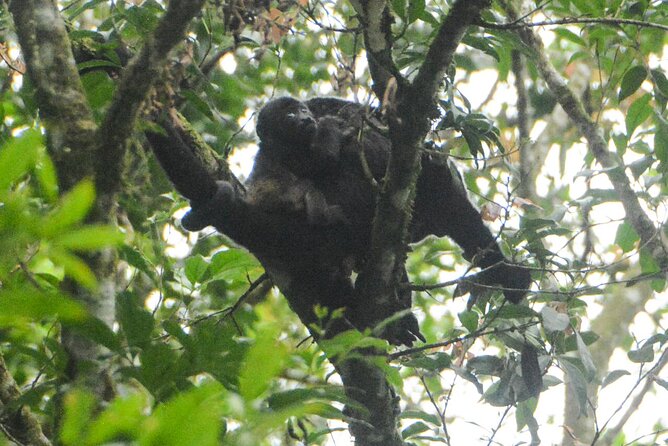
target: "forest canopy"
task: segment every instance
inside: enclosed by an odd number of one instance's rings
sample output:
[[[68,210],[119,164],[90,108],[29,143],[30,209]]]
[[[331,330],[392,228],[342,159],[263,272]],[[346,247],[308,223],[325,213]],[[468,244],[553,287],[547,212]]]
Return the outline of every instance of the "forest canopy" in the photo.
[[[0,280],[0,445],[326,445],[545,444],[654,445],[668,441],[668,419],[662,409],[668,389],[668,326],[666,196],[668,189],[668,6],[661,1],[357,0],[346,1],[308,0],[0,0]],[[327,116],[343,127],[355,121],[368,132],[344,132],[342,138],[369,146],[383,139],[382,172],[374,174],[373,157],[354,154],[373,199],[362,201],[370,218],[363,252],[332,261],[342,239],[310,219],[281,214],[270,227],[263,213],[234,214],[237,230],[263,243],[250,246],[224,230],[187,231],[180,220],[207,197],[230,193],[243,204],[257,146],[256,118],[264,104],[287,95],[317,107],[312,98],[335,97],[356,104],[357,116]],[[506,276],[489,281],[491,263],[447,236],[411,237],[412,225],[432,223],[421,211],[419,182],[431,167],[448,175],[475,206],[499,249],[499,264],[529,272],[532,284],[524,299],[514,298]],[[332,271],[353,279],[359,306],[373,316],[328,336],[323,327],[346,312],[322,305]],[[409,346],[393,346],[384,330],[412,312],[424,338]],[[432,203],[453,202],[454,189],[434,187]],[[463,217],[459,206],[447,205],[440,216],[453,225]],[[228,217],[238,209],[230,204],[210,210]],[[312,284],[298,273],[314,270],[323,274]],[[282,248],[279,265],[265,254]],[[301,308],[291,296],[313,296]],[[399,314],[392,306],[395,298],[404,299]]]

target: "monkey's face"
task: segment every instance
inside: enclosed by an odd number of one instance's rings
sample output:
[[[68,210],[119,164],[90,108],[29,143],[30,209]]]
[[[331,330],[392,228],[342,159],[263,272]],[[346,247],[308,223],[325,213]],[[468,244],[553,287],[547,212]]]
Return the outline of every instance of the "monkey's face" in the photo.
[[[268,103],[259,113],[256,129],[257,134],[261,142],[268,143],[278,143],[299,149],[310,144],[316,131],[316,121],[311,112],[305,104],[293,98],[287,97],[282,97]]]

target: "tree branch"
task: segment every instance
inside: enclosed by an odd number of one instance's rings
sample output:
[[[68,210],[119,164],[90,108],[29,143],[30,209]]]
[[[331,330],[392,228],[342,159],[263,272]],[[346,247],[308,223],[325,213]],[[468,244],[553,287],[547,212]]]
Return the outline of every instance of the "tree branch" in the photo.
[[[441,25],[435,38],[431,44],[425,59],[417,75],[412,83],[411,102],[417,106],[423,106],[422,118],[426,119],[430,111],[425,105],[433,102],[436,93],[442,83],[445,72],[451,64],[455,51],[469,26],[475,23],[479,20],[481,12],[491,5],[491,0],[471,0],[467,1],[459,0],[453,4],[450,11]]]
[[[370,305],[379,321],[385,319],[395,305],[397,284],[403,271],[407,247],[406,243],[416,183],[420,170],[420,150],[424,139],[430,128],[434,99],[455,51],[468,26],[478,20],[482,10],[490,5],[490,0],[460,0],[455,3],[440,28],[414,81],[409,85],[398,72],[392,57],[392,40],[387,2],[380,0],[353,1],[353,5],[361,18],[369,63],[374,84],[373,89],[387,111],[390,138],[392,147],[386,175],[378,201],[374,218],[368,264],[360,273],[356,285],[362,300]],[[362,425],[350,424],[358,445],[399,445],[404,444],[396,429],[396,396],[381,371],[365,362],[363,367],[356,363],[344,363],[337,367],[347,389],[373,389],[373,395],[350,395],[368,409],[373,417],[369,420],[373,428]]]
[[[60,186],[66,190],[84,178],[93,176],[94,162],[93,151],[96,126],[79,77],[71,50],[71,45],[63,22],[54,2],[47,0],[14,0],[9,4],[29,77],[35,85],[35,93],[44,127],[47,131],[48,147],[52,158],[58,170]]]
[[[639,393],[634,397],[629,406],[616,425],[605,432],[603,443],[607,445],[613,444],[613,442],[633,414],[637,412],[644,398],[650,389],[653,387],[654,379],[665,366],[668,365],[668,350],[664,350],[656,364],[644,375],[645,382]],[[601,431],[605,429],[604,425]]]
[[[66,190],[85,178],[93,176],[96,141],[96,126],[77,71],[66,29],[54,2],[50,0],[14,0],[9,5],[27,68],[27,72],[35,87],[35,94],[43,124],[46,131],[48,150],[56,166],[60,186]],[[62,343],[69,356],[68,371],[69,377],[90,389],[101,399],[113,392],[104,367],[97,361],[101,348],[93,341],[63,328]],[[98,291],[93,292],[67,280],[62,285],[74,298],[83,303],[91,314],[111,326],[114,316],[114,298],[116,279],[114,272],[114,255],[109,251],[104,251],[96,255],[87,255],[86,260],[98,279],[99,283]],[[100,207],[98,202],[92,220],[107,222],[113,214],[115,208]],[[88,367],[79,367],[85,363]]]
[[[112,195],[119,191],[124,156],[127,142],[133,131],[140,107],[147,97],[151,88],[160,76],[170,51],[183,39],[186,28],[190,21],[200,10],[206,0],[170,0],[167,10],[154,31],[137,56],[133,58],[124,71],[113,100],[98,131],[99,148],[97,153],[96,176],[98,191]]]
[[[629,25],[644,28],[653,28],[668,31],[668,25],[639,20],[619,18],[609,18],[601,17],[597,18],[587,17],[569,17],[557,20],[549,20],[537,22],[524,22],[523,17],[508,23],[494,23],[480,20],[478,24],[484,28],[508,30],[530,27],[556,26],[568,24],[600,24],[614,26]]]
[[[403,78],[395,64],[392,56],[393,38],[391,27],[392,21],[388,3],[384,0],[350,0],[358,15],[363,31],[368,63],[373,83],[373,90],[377,97],[382,100],[392,77],[398,82],[403,83]]]
[[[390,103],[383,104],[387,110],[390,138],[392,146],[387,172],[378,201],[374,218],[371,247],[368,264],[360,274],[356,284],[366,302],[373,302],[373,309],[390,309],[406,256],[407,244],[407,231],[411,220],[416,181],[420,171],[420,154],[423,141],[430,128],[430,120],[433,114],[433,103],[444,74],[451,62],[455,50],[469,25],[478,19],[482,10],[490,4],[489,0],[464,1],[459,0],[453,6],[441,26],[414,81],[408,86],[397,85],[398,91],[395,97],[388,95]],[[387,316],[382,313],[377,315],[380,321]]]
[[[646,246],[652,256],[657,259],[660,267],[668,266],[668,257],[666,250],[657,233],[657,229],[642,207],[636,193],[631,186],[629,179],[625,172],[623,162],[611,153],[608,149],[608,145],[603,136],[603,131],[587,113],[582,102],[569,87],[566,82],[550,62],[545,53],[542,43],[533,31],[529,27],[518,28],[517,32],[524,44],[532,50],[530,55],[544,81],[555,96],[558,102],[587,141],[589,150],[604,169],[625,210],[626,217],[640,237],[642,244]],[[514,20],[518,17],[518,13],[510,2],[502,2],[510,18]]]
[[[43,433],[40,423],[27,406],[19,405],[18,401],[21,395],[20,390],[7,368],[3,357],[0,354],[0,418],[3,429],[11,435],[13,439],[17,440],[22,444],[34,446],[51,446],[52,443],[46,437]]]

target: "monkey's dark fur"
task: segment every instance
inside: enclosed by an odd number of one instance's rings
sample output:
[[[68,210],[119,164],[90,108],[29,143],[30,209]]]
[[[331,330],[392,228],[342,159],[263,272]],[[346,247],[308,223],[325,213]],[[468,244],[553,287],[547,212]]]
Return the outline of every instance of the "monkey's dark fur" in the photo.
[[[352,226],[357,239],[358,256],[363,256],[368,247],[375,202],[374,183],[383,180],[389,159],[390,143],[388,139],[364,123],[364,110],[360,105],[335,98],[315,98],[303,103],[292,98],[278,98],[262,108],[258,121],[258,134],[262,142],[258,170],[251,177],[251,185],[260,178],[267,165],[279,164],[299,177],[308,179],[324,196],[329,206],[340,207]],[[469,202],[463,185],[443,154],[425,150],[422,160],[422,170],[418,179],[413,218],[410,230],[410,242],[416,242],[429,235],[449,236],[463,248],[465,257],[482,268],[491,268],[482,275],[487,282],[503,285],[507,299],[517,304],[531,281],[527,269],[507,263],[494,238],[483,222],[478,211]],[[296,115],[293,110],[301,110]]]
[[[266,267],[297,313],[310,315],[305,322],[317,322],[312,307],[316,304],[333,309],[345,307],[345,319],[333,321],[340,328],[351,325],[361,329],[372,326],[397,311],[410,308],[410,291],[399,292],[395,304],[382,315],[367,314],[364,303],[358,297],[350,277],[353,269],[362,267],[370,242],[370,235],[376,200],[376,183],[382,180],[389,160],[390,142],[379,132],[364,124],[364,109],[357,104],[333,98],[317,98],[304,102],[291,98],[279,98],[267,104],[259,114],[257,128],[260,144],[253,171],[247,183],[248,193],[243,197],[228,183],[219,181],[217,192],[204,203],[193,203],[193,210],[182,219],[185,229],[196,230],[210,224],[251,250]],[[418,179],[410,241],[415,243],[428,235],[449,236],[463,248],[465,257],[486,270],[479,277],[485,284],[501,284],[508,301],[519,302],[531,282],[528,270],[507,263],[492,235],[483,223],[479,213],[468,200],[460,179],[454,176],[445,157],[426,151],[422,157],[422,170]],[[409,313],[382,334],[391,342],[409,344],[421,337],[415,318]]]

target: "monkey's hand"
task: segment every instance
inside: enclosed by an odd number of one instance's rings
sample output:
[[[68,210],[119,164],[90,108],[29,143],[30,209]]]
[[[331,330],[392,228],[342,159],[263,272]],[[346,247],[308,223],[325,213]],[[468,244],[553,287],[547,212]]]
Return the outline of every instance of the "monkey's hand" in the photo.
[[[492,270],[493,280],[503,286],[503,291],[505,299],[516,304],[520,302],[523,297],[527,294],[531,284],[530,270],[520,265],[503,263],[496,268]]]
[[[349,224],[350,222],[345,215],[340,205],[329,205],[326,201],[324,196],[319,191],[308,191],[304,197],[304,201],[307,218],[308,223],[312,225],[321,225],[326,226],[340,224]]]
[[[384,338],[390,343],[394,345],[403,345],[410,347],[418,340],[426,343],[426,340],[420,331],[418,322],[414,314],[408,309],[402,309],[393,315],[390,320],[386,320],[382,330],[380,337]]]
[[[215,226],[221,212],[229,211],[229,207],[234,204],[237,199],[236,193],[233,186],[229,182],[223,181],[216,181],[217,189],[211,198],[205,201],[191,202],[191,210],[186,213],[181,221],[182,226],[189,231],[198,231],[210,225]]]

